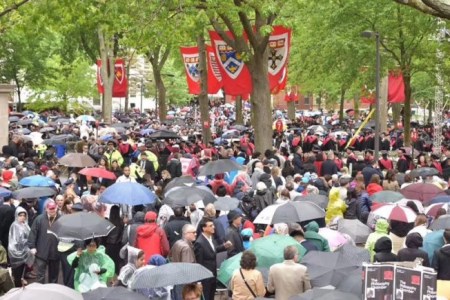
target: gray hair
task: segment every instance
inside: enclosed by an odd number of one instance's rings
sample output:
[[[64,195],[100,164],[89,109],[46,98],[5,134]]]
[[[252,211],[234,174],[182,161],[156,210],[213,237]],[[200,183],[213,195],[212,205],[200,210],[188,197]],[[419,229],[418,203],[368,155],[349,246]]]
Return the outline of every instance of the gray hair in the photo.
[[[182,233],[183,237],[185,236],[188,231],[194,231],[196,230],[195,226],[194,226],[191,224],[185,224],[182,228]]]
[[[294,259],[297,254],[298,256],[298,250],[296,246],[292,245],[285,247],[284,252],[284,259],[287,260],[292,260]]]

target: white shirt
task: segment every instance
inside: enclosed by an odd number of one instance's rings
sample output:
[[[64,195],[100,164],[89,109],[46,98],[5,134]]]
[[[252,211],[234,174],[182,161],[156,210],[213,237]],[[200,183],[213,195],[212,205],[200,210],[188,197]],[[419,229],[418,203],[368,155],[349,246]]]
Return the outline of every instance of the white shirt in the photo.
[[[203,233],[202,233],[205,238],[206,238],[214,252],[216,251],[215,248],[212,238],[213,237],[209,237]]]
[[[136,180],[132,177],[130,176],[126,177],[125,175],[121,175],[121,176],[117,178],[116,182],[136,182]]]

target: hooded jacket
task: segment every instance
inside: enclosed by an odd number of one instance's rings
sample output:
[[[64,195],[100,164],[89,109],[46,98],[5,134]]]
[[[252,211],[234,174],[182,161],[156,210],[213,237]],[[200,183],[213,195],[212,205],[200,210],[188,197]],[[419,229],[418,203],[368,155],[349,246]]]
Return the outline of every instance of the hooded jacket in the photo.
[[[150,222],[140,226],[137,229],[136,247],[144,251],[145,255],[145,260],[148,262],[152,255],[157,254],[164,256],[168,254],[170,249],[168,240],[164,230],[159,227],[156,223]]]
[[[316,247],[319,251],[322,251],[329,252],[330,250],[328,241],[318,233],[319,231],[319,226],[317,222],[316,221],[312,221],[305,226],[305,229],[304,236],[306,240],[313,242]]]
[[[134,246],[136,242],[137,230],[138,227],[144,224],[144,216],[145,216],[144,212],[138,211],[138,213],[137,211],[133,217],[132,222],[132,223],[127,226],[124,231],[122,240],[122,244],[124,245],[128,243],[129,245]]]
[[[275,201],[273,193],[267,188],[263,189],[265,190],[257,190],[253,198],[259,211],[261,211],[266,207],[270,205],[274,204]]]
[[[417,258],[422,258],[423,260],[422,265],[428,267],[430,266],[428,254],[425,251],[418,249],[423,246],[423,240],[422,236],[418,233],[410,233],[406,238],[405,245],[406,243],[407,248],[399,250],[398,255],[398,261],[413,261]]]
[[[392,250],[392,242],[389,237],[381,237],[376,241],[375,245],[374,250],[376,253],[374,256],[374,262],[386,262],[397,261],[397,256],[391,252]]]
[[[340,194],[341,194],[340,188],[332,188],[330,191],[329,198],[329,202],[327,208],[325,220],[328,225],[334,218],[339,217],[343,218],[345,212],[347,208],[347,206],[344,201],[340,198]]]
[[[15,212],[15,220],[11,226],[9,232],[9,236],[8,253],[10,260],[11,266],[14,268],[26,263],[31,265],[33,261],[33,257],[30,253],[30,249],[27,244],[28,239],[30,232],[30,228],[28,224],[28,220],[26,218],[24,223],[20,223],[18,220],[19,213],[25,213],[28,219],[28,215],[25,209],[19,206]]]
[[[374,258],[375,252],[375,244],[379,238],[384,237],[388,237],[388,233],[389,225],[386,219],[378,219],[375,226],[375,232],[371,233],[368,237],[365,247],[370,252],[371,258],[372,263]]]
[[[127,258],[127,264],[121,268],[117,279],[120,281],[123,286],[128,287],[130,280],[137,269],[136,263],[138,258],[139,252],[143,250],[130,246],[125,246],[121,249],[120,253],[120,257],[124,260],[126,256]]]
[[[432,267],[437,271],[437,279],[440,280],[450,280],[450,244],[446,244],[434,252]]]

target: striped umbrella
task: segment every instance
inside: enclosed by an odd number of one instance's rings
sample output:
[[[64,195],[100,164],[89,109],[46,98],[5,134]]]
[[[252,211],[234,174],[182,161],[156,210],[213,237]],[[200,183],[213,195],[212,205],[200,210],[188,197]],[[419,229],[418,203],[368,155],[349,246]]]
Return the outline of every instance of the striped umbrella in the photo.
[[[447,213],[449,209],[449,203],[434,203],[436,204],[432,204],[425,209],[425,214],[434,217],[436,217],[437,212],[442,208],[446,210]]]
[[[373,214],[388,220],[394,220],[409,223],[414,222],[416,218],[416,214],[413,210],[408,207],[396,204],[386,204],[379,206],[377,209],[373,210]]]
[[[184,284],[201,281],[201,280],[214,277],[213,273],[200,264],[192,263],[170,263],[156,267],[147,266],[137,270],[134,275],[134,279],[131,284],[131,289],[153,288]]]

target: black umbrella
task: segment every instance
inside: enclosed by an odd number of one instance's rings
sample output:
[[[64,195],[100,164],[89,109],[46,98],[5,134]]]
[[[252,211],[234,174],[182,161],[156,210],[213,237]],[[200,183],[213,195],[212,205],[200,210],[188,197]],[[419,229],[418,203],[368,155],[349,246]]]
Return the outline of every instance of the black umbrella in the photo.
[[[438,230],[450,228],[450,215],[444,215],[440,217],[431,224],[430,229],[435,231]]]
[[[356,244],[361,244],[365,243],[368,237],[372,231],[368,226],[357,219],[339,219],[338,224],[338,226],[337,230],[342,233],[348,234],[353,240]]]
[[[63,157],[59,160],[59,164],[69,167],[81,167],[79,168],[86,167],[92,167],[96,165],[96,163],[89,155],[80,153],[69,153]]]
[[[428,176],[434,176],[439,174],[439,172],[437,169],[428,167],[423,167],[411,171],[409,175],[413,178],[420,177],[424,178]]]
[[[146,296],[132,291],[126,288],[121,286],[111,287],[106,288],[102,287],[82,294],[84,300],[100,300],[98,299],[107,300],[149,300]]]
[[[361,299],[361,296],[357,296],[353,294],[344,292],[338,290],[328,289],[312,288],[314,289],[309,290],[304,293],[290,297],[289,300],[357,300]],[[359,284],[360,286],[363,284]]]
[[[293,199],[293,201],[307,201],[312,202],[316,204],[322,208],[325,209],[327,208],[329,200],[327,196],[323,195],[317,195],[311,194],[313,195],[302,196],[298,196]]]
[[[114,128],[127,128],[131,127],[131,124],[127,123],[116,123],[109,125]]]
[[[239,170],[243,167],[233,160],[229,159],[220,159],[215,161],[211,161],[206,164],[200,169],[199,176],[215,175],[232,171]]]
[[[50,187],[27,187],[14,191],[12,194],[14,199],[25,199],[38,198],[43,197],[52,196],[56,194],[56,190]]]
[[[206,205],[209,203],[214,203],[216,200],[216,198],[212,192],[202,188],[198,187],[175,187],[166,193],[165,200],[164,198],[164,203],[172,207],[182,207],[187,206],[198,201],[202,201]]]
[[[57,130],[53,127],[44,127],[39,130],[40,133],[44,133],[53,131]]]
[[[216,210],[225,211],[229,211],[235,209],[239,206],[240,202],[237,198],[231,197],[218,197],[217,201],[214,202],[214,208],[215,206]]]
[[[21,119],[17,116],[12,116],[8,118],[9,122],[17,122]]]
[[[164,192],[167,192],[171,190],[172,188],[177,187],[181,187],[192,186],[195,184],[195,180],[191,177],[193,176],[180,176],[182,177],[177,177],[173,179],[168,183],[164,189]]]
[[[344,292],[353,294],[358,296],[362,295],[362,284],[358,284],[361,282],[362,278],[361,279],[362,268],[353,271],[347,275],[345,279],[335,288],[338,290]]]
[[[112,223],[94,213],[82,212],[64,215],[57,220],[53,225],[50,231],[55,234],[58,238],[66,240],[86,240],[95,237],[103,237],[108,235],[115,227]]]
[[[16,123],[19,125],[28,125],[32,124],[33,121],[30,119],[24,119],[20,120]]]
[[[153,133],[148,136],[149,138],[158,139],[176,139],[180,138],[177,134],[171,131],[165,130],[160,130]]]
[[[201,281],[201,280],[214,277],[213,273],[200,264],[194,263],[169,263],[164,265],[152,268],[144,267],[137,270],[134,275],[134,279],[131,284],[131,289],[151,288],[164,287],[174,285],[178,285]]]

